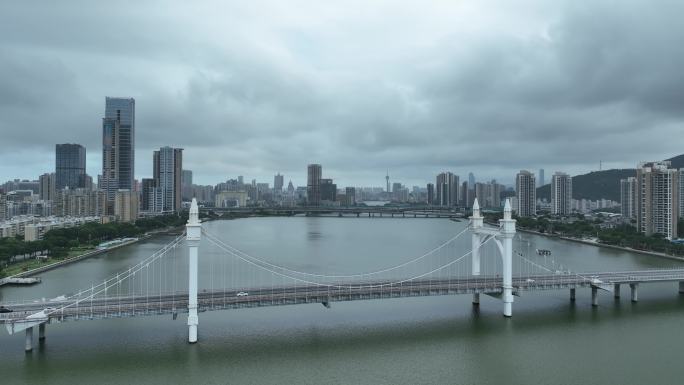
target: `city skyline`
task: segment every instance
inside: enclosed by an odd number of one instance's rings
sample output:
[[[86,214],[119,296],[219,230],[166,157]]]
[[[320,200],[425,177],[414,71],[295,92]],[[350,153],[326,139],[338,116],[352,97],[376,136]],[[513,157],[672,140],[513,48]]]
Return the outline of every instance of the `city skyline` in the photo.
[[[382,185],[386,170],[407,185],[423,185],[443,169],[465,178],[470,171],[512,185],[516,171],[543,167],[549,175],[558,170],[574,175],[600,168],[633,168],[634,159],[662,159],[681,153],[679,141],[643,141],[645,131],[656,137],[673,137],[682,130],[680,102],[684,79],[678,74],[684,59],[680,45],[684,32],[678,17],[684,5],[624,3],[529,2],[522,8],[484,1],[475,3],[442,3],[427,7],[402,2],[366,4],[310,4],[307,13],[274,1],[240,5],[216,4],[189,12],[179,2],[161,9],[145,4],[136,5],[136,18],[124,7],[105,11],[96,4],[44,4],[37,15],[28,4],[17,2],[4,6],[0,48],[3,55],[0,97],[3,113],[0,129],[7,134],[0,145],[0,180],[34,178],[45,172],[55,143],[80,143],[88,150],[87,173],[95,178],[98,173],[102,98],[110,94],[136,98],[136,179],[141,180],[152,166],[148,154],[161,146],[185,148],[186,167],[195,171],[196,184],[215,184],[232,175],[243,175],[269,182],[277,171],[293,177],[294,184],[303,185],[306,177],[301,171],[306,163],[321,163],[341,185]],[[113,17],[129,27],[114,33],[92,21]]]

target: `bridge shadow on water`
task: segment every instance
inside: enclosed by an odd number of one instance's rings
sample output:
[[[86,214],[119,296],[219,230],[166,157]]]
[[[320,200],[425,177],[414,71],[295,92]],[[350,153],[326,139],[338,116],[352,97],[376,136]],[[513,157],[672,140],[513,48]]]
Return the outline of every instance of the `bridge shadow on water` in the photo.
[[[602,293],[599,307],[591,307],[588,290],[578,291],[576,302],[570,302],[566,290],[528,294],[516,299],[513,319],[502,317],[500,300],[482,296],[480,307],[471,306],[469,296],[453,296],[344,303],[334,303],[332,310],[323,309],[319,304],[200,313],[200,343],[188,346],[184,314],[174,321],[167,316],[88,322],[76,322],[48,326],[48,340],[37,345],[33,353],[24,355],[21,350],[23,338],[3,338],[0,369],[18,382],[74,383],[74,378],[63,373],[78,373],[79,379],[101,378],[103,383],[117,383],[117,373],[135,373],[141,383],[211,383],[193,381],[193,375],[202,375],[207,368],[223,368],[236,375],[259,375],[264,367],[288,366],[299,374],[295,379],[301,380],[306,366],[331,365],[344,377],[344,368],[337,368],[340,359],[352,366],[366,367],[376,360],[392,360],[393,356],[415,356],[416,365],[426,363],[420,358],[423,350],[444,354],[444,364],[470,366],[470,370],[484,370],[494,348],[515,352],[519,345],[545,338],[558,333],[590,333],[598,329],[623,332],[650,318],[684,315],[684,297],[673,291],[643,290],[639,303],[631,303],[627,295],[616,301],[610,293]],[[284,383],[284,377],[265,378],[263,383]],[[384,377],[372,382],[388,383]],[[214,383],[226,383],[217,378]]]

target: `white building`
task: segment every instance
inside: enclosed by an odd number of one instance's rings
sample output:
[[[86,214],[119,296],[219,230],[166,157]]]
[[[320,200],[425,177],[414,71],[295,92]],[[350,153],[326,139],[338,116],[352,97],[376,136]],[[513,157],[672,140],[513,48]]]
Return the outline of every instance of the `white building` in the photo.
[[[531,217],[536,215],[536,182],[534,174],[525,170],[521,170],[516,176],[516,206],[515,204],[517,215],[521,217]]]
[[[661,234],[668,239],[677,238],[677,225],[679,214],[679,180],[680,172],[670,167],[670,161],[648,162],[640,164],[637,170],[637,179],[639,195],[637,201],[637,229],[646,235]]]
[[[567,173],[557,172],[552,176],[551,183],[551,212],[555,215],[567,215],[571,213],[572,185],[572,179]]]

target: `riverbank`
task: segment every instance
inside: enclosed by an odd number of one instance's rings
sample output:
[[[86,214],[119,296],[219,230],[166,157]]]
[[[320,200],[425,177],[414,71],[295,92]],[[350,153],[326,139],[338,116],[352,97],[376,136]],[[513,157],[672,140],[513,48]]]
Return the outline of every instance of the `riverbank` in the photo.
[[[114,250],[137,243],[141,241],[150,239],[156,236],[163,235],[176,234],[183,231],[184,226],[179,226],[169,228],[151,231],[136,239],[133,239],[110,247],[106,249],[97,249],[81,254],[44,265],[3,278],[0,282],[0,286],[9,282],[9,279],[31,277],[43,272],[51,270],[92,257]]]
[[[562,236],[555,234],[543,233],[527,229],[517,228],[518,231],[547,237],[551,238],[555,238],[568,241],[601,247],[614,249],[624,251],[659,257],[673,260],[682,261],[684,262],[684,257],[679,257],[663,253],[635,249],[627,247],[605,244],[595,241],[570,237]]]

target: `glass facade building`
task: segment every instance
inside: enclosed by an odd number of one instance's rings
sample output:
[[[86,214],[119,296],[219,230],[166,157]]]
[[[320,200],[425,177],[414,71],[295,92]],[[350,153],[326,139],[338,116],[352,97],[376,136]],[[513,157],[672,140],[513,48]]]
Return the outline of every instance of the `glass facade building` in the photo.
[[[107,195],[108,205],[108,214],[112,213],[113,204],[116,193],[119,189],[134,191],[135,153],[135,100],[131,98],[124,98],[106,97],[105,115],[102,122],[103,138],[103,168],[101,184]]]
[[[78,144],[56,144],[56,161],[55,186],[58,191],[67,187],[71,189],[81,188],[85,188],[86,162],[86,148]]]

